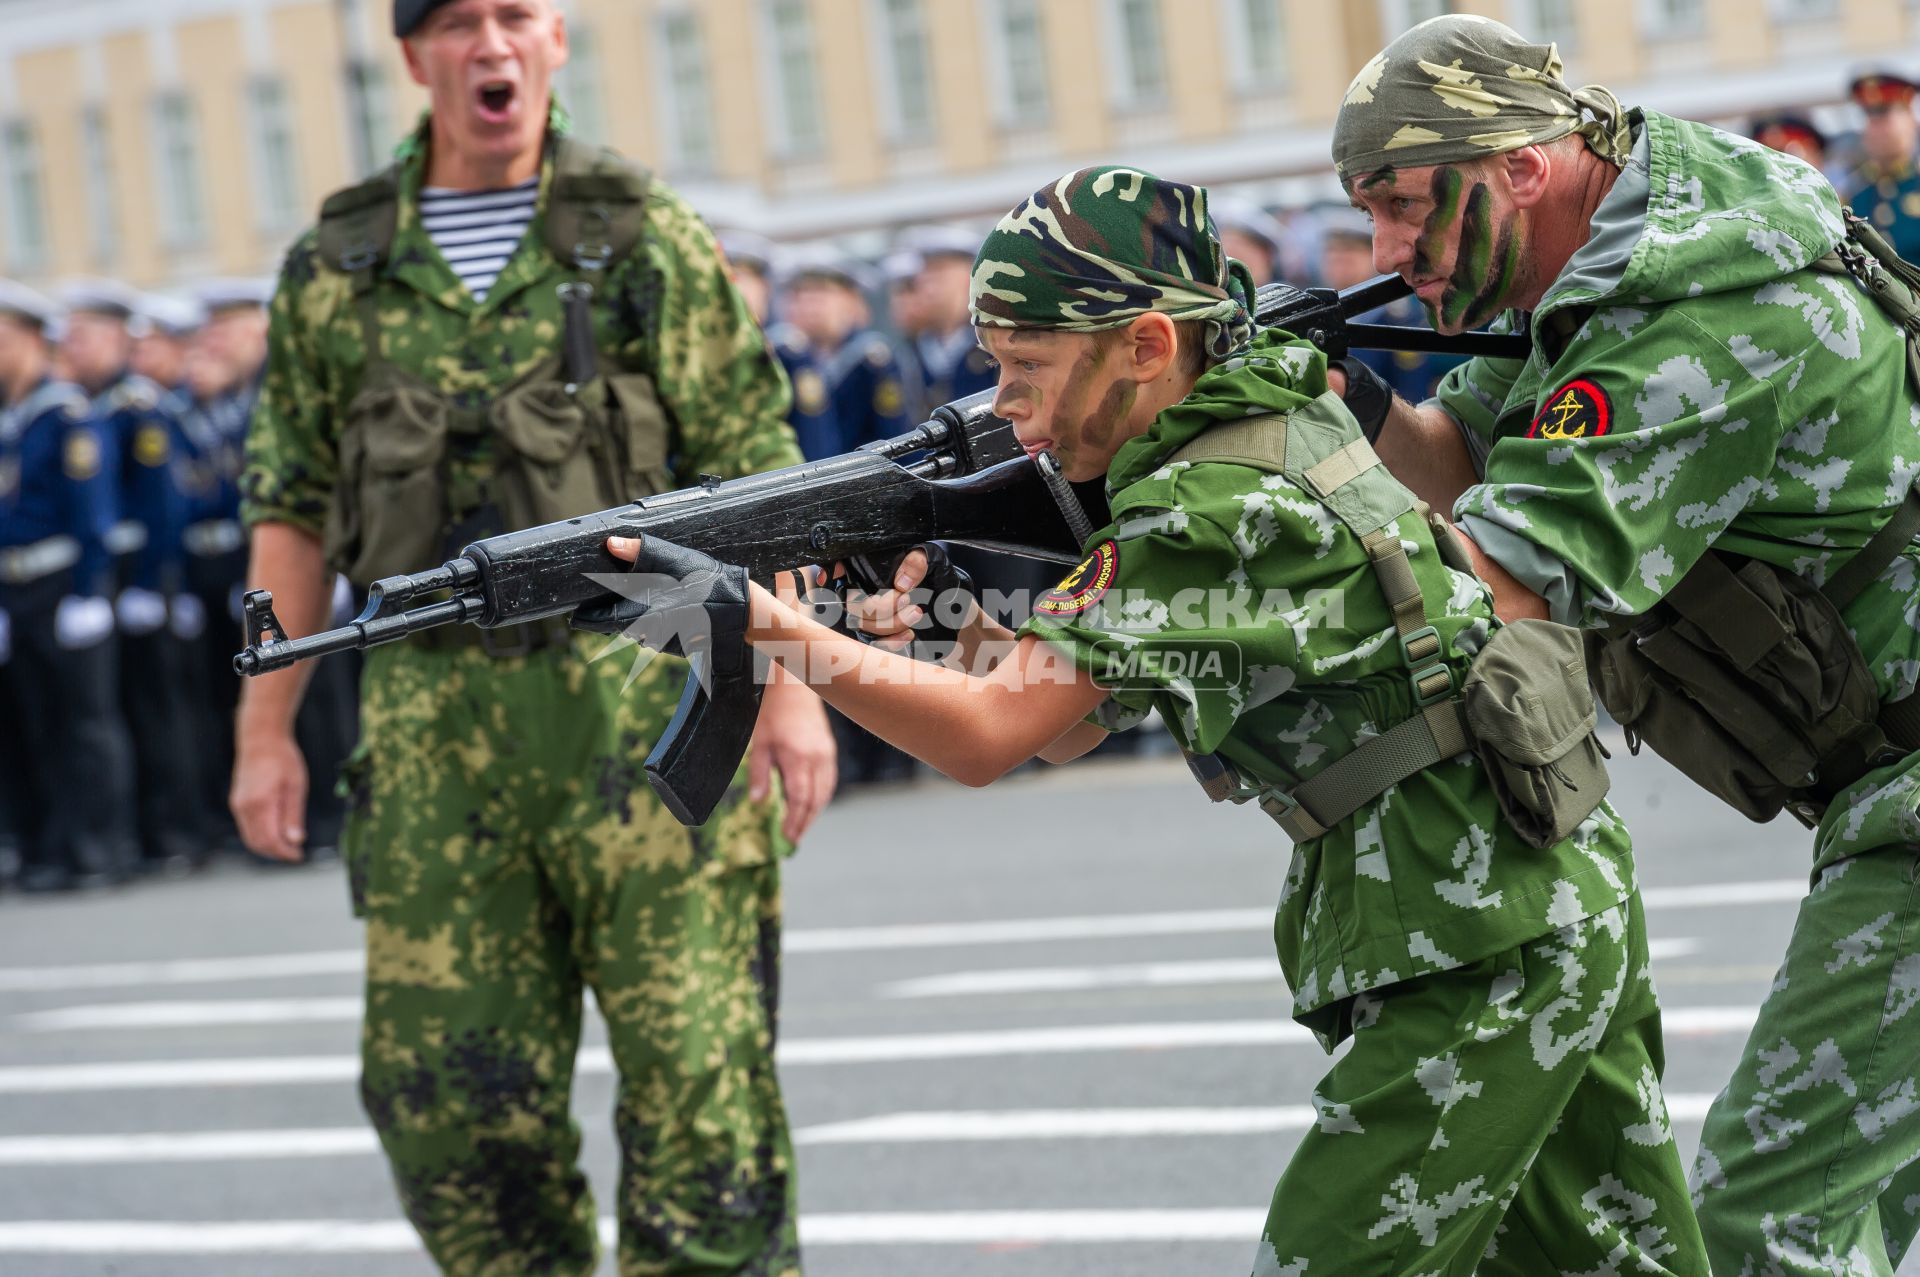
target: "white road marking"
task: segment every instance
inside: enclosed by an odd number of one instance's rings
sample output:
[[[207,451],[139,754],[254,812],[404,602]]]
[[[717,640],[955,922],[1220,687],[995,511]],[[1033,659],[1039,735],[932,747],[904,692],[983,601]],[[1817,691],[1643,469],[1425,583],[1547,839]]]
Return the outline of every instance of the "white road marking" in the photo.
[[[1253,1244],[1265,1220],[1263,1209],[1116,1210],[910,1212],[803,1216],[798,1223],[802,1246],[1035,1243],[1104,1243],[1138,1241],[1229,1241]],[[338,1220],[267,1221],[246,1223],[83,1220],[0,1222],[0,1254],[163,1255],[334,1253],[353,1254],[418,1252],[421,1244],[406,1221]],[[613,1242],[614,1222],[603,1218],[598,1225],[604,1243]]]
[[[1237,1136],[1306,1129],[1319,1115],[1311,1105],[1272,1107],[1187,1107],[1100,1109],[902,1112],[800,1128],[793,1138],[800,1145],[920,1144],[930,1142],[981,1142],[1185,1136]],[[0,1166],[55,1166],[276,1160],[375,1155],[380,1151],[375,1133],[363,1127],[0,1137]],[[1668,1114],[1675,1123],[1702,1120],[1714,1096],[1702,1092],[1667,1095]]]
[[[364,952],[353,949],[227,958],[137,962],[61,966],[0,968],[0,992],[29,992],[104,987],[127,987],[244,981],[340,974],[358,975],[363,969]]]
[[[22,1031],[40,1032],[103,1029],[131,1029],[337,1022],[358,1022],[364,1003],[358,995],[349,997],[292,998],[259,1000],[157,1001],[87,1005],[18,1014],[11,1020]]]
[[[790,1040],[779,1047],[778,1060],[783,1067],[1130,1050],[1158,1050],[1216,1046],[1302,1046],[1315,1041],[1306,1030],[1291,1022],[1274,1019],[1103,1025],[958,1033]],[[253,1086],[349,1081],[358,1076],[358,1059],[353,1055],[225,1058],[0,1067],[0,1093],[63,1093],[110,1090]],[[1702,1036],[1747,1031],[1758,1011],[1751,1006],[1672,1007],[1663,1012],[1663,1030],[1672,1036]],[[606,1047],[588,1047],[578,1054],[576,1074],[607,1074],[613,1067]]]
[[[789,954],[851,952],[1096,938],[1272,930],[1274,913],[1271,907],[1209,910],[798,930],[787,932],[783,947]],[[86,988],[236,982],[320,975],[357,974],[363,969],[360,949],[220,958],[40,967],[0,967],[0,992],[28,992]],[[1642,895],[1647,908],[1725,907],[1798,901],[1808,889],[1803,878],[1644,888]]]
[[[900,999],[1076,991],[1136,987],[1177,987],[1247,983],[1278,984],[1283,980],[1276,960],[1263,958],[972,971],[898,981],[881,985],[876,992],[881,998]],[[1699,950],[1699,942],[1689,937],[1651,941],[1650,956],[1659,959],[1687,956]]]
[[[370,1128],[318,1128],[176,1133],[159,1132],[103,1135],[16,1137],[0,1138],[0,1166],[34,1166],[179,1162],[269,1160],[372,1154],[380,1151],[377,1137]]]
[[[1234,1136],[1306,1129],[1320,1116],[1311,1105],[1272,1107],[1170,1108],[903,1112],[810,1127],[795,1131],[795,1142],[804,1145],[872,1144],[918,1144],[928,1142],[1008,1142],[1012,1141],[1175,1136]],[[1670,1120],[1684,1122],[1702,1120],[1714,1096],[1707,1094],[1682,1093],[1666,1096]]]

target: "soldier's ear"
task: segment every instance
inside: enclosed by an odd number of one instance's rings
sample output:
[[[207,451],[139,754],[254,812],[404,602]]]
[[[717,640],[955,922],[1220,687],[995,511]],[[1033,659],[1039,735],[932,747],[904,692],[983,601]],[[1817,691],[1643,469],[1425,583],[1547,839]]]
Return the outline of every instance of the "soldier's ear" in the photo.
[[[1124,347],[1127,357],[1127,366],[1123,375],[1142,384],[1153,382],[1166,375],[1174,367],[1179,347],[1179,335],[1176,324],[1166,315],[1158,312],[1148,312],[1131,321],[1125,330],[1127,337]]]
[[[1544,198],[1551,175],[1555,157],[1550,148],[1536,145],[1517,148],[1498,158],[1505,163],[1508,180],[1517,206],[1527,208],[1536,205]]]

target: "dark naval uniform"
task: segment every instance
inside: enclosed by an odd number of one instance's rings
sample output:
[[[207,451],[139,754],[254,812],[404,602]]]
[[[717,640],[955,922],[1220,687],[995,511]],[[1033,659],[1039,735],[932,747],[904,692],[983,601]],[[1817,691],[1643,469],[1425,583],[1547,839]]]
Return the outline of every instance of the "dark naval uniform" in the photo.
[[[183,536],[189,504],[180,469],[182,430],[171,409],[180,403],[147,378],[124,372],[93,399],[94,419],[118,456],[120,520],[116,523],[121,702],[132,741],[137,823],[142,860],[148,868],[183,868],[203,858],[207,850],[192,719],[197,710],[189,680],[192,651],[169,627],[169,600],[184,588]]]
[[[217,839],[237,845],[237,835],[226,803],[233,762],[233,729],[239,686],[231,661],[243,642],[238,609],[246,571],[247,540],[239,519],[239,477],[243,464],[245,435],[256,386],[245,385],[203,400],[191,401],[180,418],[184,448],[182,471],[188,498],[187,520],[182,534],[185,587],[194,615],[181,629],[192,645],[198,750],[202,760],[201,809]]]
[[[0,734],[0,766],[13,780],[14,824],[22,849],[21,886],[38,891],[110,879],[130,868],[133,848],[126,818],[129,802],[129,744],[119,711],[112,607],[113,567],[106,540],[117,516],[116,465],[111,439],[90,418],[88,400],[79,388],[47,379],[14,403],[0,405],[0,610],[7,617],[8,650],[0,671],[0,716],[10,727]]]
[[[1870,222],[1890,240],[1901,257],[1911,262],[1920,260],[1920,173],[1909,163],[1894,170],[1883,170],[1863,165],[1857,175],[1862,184],[1849,201],[1852,212]]]
[[[768,342],[784,368],[792,388],[792,397],[788,420],[795,432],[803,455],[810,460],[838,455],[847,450],[844,433],[820,363],[799,331],[787,324],[775,324],[767,332]]]
[[[912,427],[905,370],[891,343],[877,331],[865,330],[853,333],[835,350],[817,355],[833,411],[840,427],[840,445],[835,451],[846,452],[872,441],[899,435]]]

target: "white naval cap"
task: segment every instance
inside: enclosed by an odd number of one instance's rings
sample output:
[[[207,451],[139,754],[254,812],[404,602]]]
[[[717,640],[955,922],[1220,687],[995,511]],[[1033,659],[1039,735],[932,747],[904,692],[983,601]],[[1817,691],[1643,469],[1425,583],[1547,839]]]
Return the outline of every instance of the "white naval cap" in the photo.
[[[271,301],[274,290],[274,280],[266,277],[222,277],[203,281],[193,289],[194,297],[209,316],[228,310],[251,307],[265,308]]]
[[[771,276],[780,255],[779,249],[770,239],[754,232],[737,229],[724,229],[717,232],[716,237],[724,254],[731,265],[751,270],[763,276]]]
[[[195,299],[175,295],[149,293],[141,295],[137,304],[135,322],[139,335],[157,335],[179,339],[190,336],[205,325],[206,309]]]
[[[22,321],[43,331],[56,324],[60,314],[59,308],[46,296],[16,281],[0,277],[0,315]]]
[[[816,246],[795,251],[787,260],[783,274],[784,282],[790,283],[807,278],[822,278],[831,279],[863,292],[874,291],[878,282],[874,272],[867,264],[848,254],[828,247]]]
[[[1214,196],[1209,199],[1208,208],[1220,232],[1237,231],[1262,242],[1273,253],[1279,253],[1286,238],[1286,232],[1277,219],[1250,200],[1235,196]]]
[[[948,224],[930,224],[910,229],[902,239],[903,247],[924,259],[945,256],[963,257],[970,263],[975,258],[984,239],[983,235],[960,226]]]
[[[58,299],[67,314],[94,314],[122,320],[131,319],[137,308],[140,294],[131,287],[111,279],[90,277],[72,280],[62,285],[57,292]]]

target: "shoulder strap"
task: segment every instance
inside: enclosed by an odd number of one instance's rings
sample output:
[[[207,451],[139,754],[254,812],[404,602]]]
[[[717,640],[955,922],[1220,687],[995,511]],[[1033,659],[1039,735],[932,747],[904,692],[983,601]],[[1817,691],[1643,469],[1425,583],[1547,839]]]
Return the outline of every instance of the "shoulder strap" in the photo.
[[[356,296],[370,292],[379,270],[389,256],[397,230],[398,210],[398,168],[390,167],[370,179],[334,193],[322,204],[317,231],[319,254],[331,266],[352,276]]]
[[[1419,713],[1328,765],[1290,793],[1272,789],[1259,791],[1259,805],[1296,841],[1317,837],[1408,776],[1467,750],[1471,743],[1439,634],[1429,619],[1427,607],[1397,527],[1399,516],[1417,507],[1413,498],[1384,469],[1370,445],[1342,417],[1330,431],[1308,417],[1309,404],[1296,424],[1287,413],[1252,417],[1210,428],[1173,453],[1170,462],[1239,464],[1288,476],[1321,502],[1360,538],[1391,614]],[[1235,789],[1233,768],[1222,756],[1189,756],[1189,767],[1213,800],[1251,796]],[[1445,526],[1435,524],[1436,549]]]
[[[562,134],[555,141],[555,171],[544,219],[544,238],[554,257],[583,271],[596,272],[630,254],[641,240],[645,227],[645,207],[653,180],[650,172],[608,150]]]
[[[1863,589],[1880,575],[1920,532],[1920,492],[1910,489],[1887,523],[1828,580],[1822,591],[1837,609],[1843,609],[1856,598]]]

